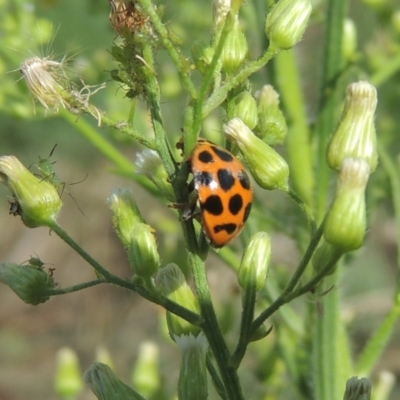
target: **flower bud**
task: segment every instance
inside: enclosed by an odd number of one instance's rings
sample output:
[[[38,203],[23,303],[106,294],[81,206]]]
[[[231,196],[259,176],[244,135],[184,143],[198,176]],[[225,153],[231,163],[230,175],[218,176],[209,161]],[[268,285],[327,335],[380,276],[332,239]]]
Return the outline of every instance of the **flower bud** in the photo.
[[[248,245],[243,255],[238,273],[238,280],[241,287],[245,290],[250,288],[254,288],[257,293],[264,288],[268,272],[271,253],[271,243],[269,235],[265,232],[258,232],[252,236]]]
[[[279,189],[286,191],[288,190],[289,167],[285,160],[273,149],[259,138],[238,118],[234,118],[222,127],[226,136],[236,144],[244,157],[251,172],[257,183],[263,188],[268,190]]]
[[[176,303],[196,313],[200,312],[198,301],[187,283],[184,275],[177,265],[172,263],[159,270],[156,279],[164,295]],[[167,322],[170,335],[173,340],[178,336],[192,334],[196,336],[200,333],[200,329],[181,318],[167,311]]]
[[[296,45],[301,39],[308,23],[312,8],[310,0],[279,0],[271,9],[267,17],[265,30],[266,34],[270,41],[270,46],[277,49],[289,49]]]
[[[96,361],[107,365],[113,370],[115,370],[115,367],[114,362],[108,349],[104,346],[98,346],[96,349],[96,358],[95,356]]]
[[[176,342],[180,349],[182,356],[182,366],[181,364],[178,386],[178,400],[204,400],[208,399],[207,371],[206,364],[206,357],[208,346],[207,340],[202,332],[199,335],[195,336],[191,334],[178,336],[175,337]]]
[[[374,115],[377,103],[377,93],[375,88],[370,83],[363,81],[349,85],[347,89],[346,98],[339,126],[330,141],[327,151],[327,161],[329,166],[336,171],[340,170],[344,159],[349,158],[353,158],[364,159],[369,165],[371,173],[376,169],[378,159],[376,139],[376,133],[374,123]]]
[[[157,188],[166,199],[172,202],[175,202],[175,197],[171,183],[170,183],[168,174],[165,169],[162,163],[161,159],[156,151],[148,149],[144,149],[144,150],[136,154],[136,160],[137,172],[144,175],[154,183]]]
[[[62,205],[62,201],[59,194],[54,186],[46,180],[37,178],[27,169],[23,165],[15,156],[2,156],[0,159],[0,181],[6,185],[11,191],[17,206],[16,212],[20,215],[23,222],[26,226],[32,228],[40,226],[52,226],[55,222]]]
[[[371,400],[371,383],[368,378],[363,378],[353,377],[346,381],[346,387],[344,395],[342,400]]]
[[[132,236],[132,229],[139,223],[143,223],[144,221],[134,199],[131,191],[127,189],[115,189],[107,201],[113,213],[112,220],[114,228],[122,243],[126,248],[129,244]]]
[[[93,363],[89,369],[84,374],[84,379],[98,399],[105,400],[118,400],[122,399],[137,400],[146,400],[134,390],[117,378],[112,371],[107,365],[99,363]]]
[[[256,102],[254,98],[248,91],[244,91],[233,98],[232,113],[231,113],[233,117],[237,117],[241,119],[251,130],[256,126],[258,119]]]
[[[282,144],[287,136],[288,130],[285,118],[279,107],[279,96],[278,94],[271,85],[265,85],[262,89],[257,92],[255,96],[258,103],[258,121],[256,129],[258,136],[269,145],[273,145]]]
[[[228,74],[233,74],[238,70],[245,60],[248,53],[248,47],[246,38],[242,30],[237,16],[236,16],[231,30],[228,34],[221,55],[222,70]]]
[[[143,223],[137,223],[131,231],[131,238],[127,248],[128,255],[130,266],[134,273],[146,281],[149,281],[159,268],[160,264],[160,257],[157,248],[156,239],[154,233],[154,229],[148,225]]]
[[[362,246],[366,230],[366,212],[365,191],[369,176],[370,170],[368,163],[362,159],[357,159],[349,158],[344,160],[337,184],[335,196],[325,221],[324,226],[324,236],[327,242],[328,242],[343,252],[352,251]]]
[[[52,276],[46,273],[43,269],[30,265],[20,265],[5,262],[0,264],[0,281],[11,288],[25,303],[35,305],[46,302],[50,297],[47,293],[48,289],[52,289],[55,285]]]
[[[146,341],[140,344],[138,355],[132,374],[132,382],[134,387],[146,398],[154,398],[155,395],[160,386],[159,361],[159,348],[154,342]]]
[[[211,63],[212,59],[214,55],[214,49],[201,40],[197,40],[191,45],[191,50],[192,58],[198,70],[204,75],[206,72],[208,67]]]
[[[225,19],[231,8],[231,0],[214,0],[213,3],[213,12],[214,24],[217,28],[221,27],[221,26],[225,20]]]
[[[393,12],[391,19],[391,23],[395,31],[399,36],[400,34],[400,10],[396,10],[398,11]]]
[[[345,19],[344,24],[343,40],[342,38],[343,45],[342,49],[344,58],[348,63],[354,61],[357,50],[357,32],[355,24],[353,20],[349,19]]]
[[[55,377],[55,390],[58,395],[63,398],[68,399],[74,398],[76,396],[83,390],[83,383],[82,376],[77,355],[71,348],[61,348],[57,354],[57,369]]]

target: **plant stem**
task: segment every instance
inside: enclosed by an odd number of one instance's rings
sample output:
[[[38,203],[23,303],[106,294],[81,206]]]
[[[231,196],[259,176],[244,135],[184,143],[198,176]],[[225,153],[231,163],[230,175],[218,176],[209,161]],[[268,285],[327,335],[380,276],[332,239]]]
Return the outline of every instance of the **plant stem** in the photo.
[[[226,395],[226,393],[223,384],[213,363],[209,354],[207,354],[206,361],[207,371],[208,369],[209,375],[210,375],[215,389],[222,400],[229,400]]]
[[[201,310],[202,322],[201,326],[207,339],[218,366],[221,377],[229,400],[244,400],[243,394],[236,371],[229,362],[230,358],[230,354],[222,335],[219,327],[213,306],[205,271],[205,266],[200,257],[192,253],[189,253],[189,262],[192,269],[199,302]]]
[[[314,235],[316,231],[316,227],[314,217],[311,210],[308,206],[294,191],[290,189],[287,193],[297,204],[301,209],[304,213],[308,221],[310,231],[312,236]]]
[[[104,278],[101,278],[94,280],[75,285],[69,287],[57,289],[48,289],[46,292],[47,295],[52,296],[61,295],[74,292],[79,291],[83,289],[95,286],[100,284],[107,283],[107,280]]]

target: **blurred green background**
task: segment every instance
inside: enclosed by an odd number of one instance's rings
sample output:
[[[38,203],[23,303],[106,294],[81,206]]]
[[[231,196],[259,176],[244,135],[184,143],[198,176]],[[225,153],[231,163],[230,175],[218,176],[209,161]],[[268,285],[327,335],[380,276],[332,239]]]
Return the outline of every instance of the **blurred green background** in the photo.
[[[185,259],[179,248],[181,238],[174,214],[136,185],[114,174],[109,164],[80,133],[78,126],[80,118],[89,123],[133,161],[140,148],[121,135],[107,128],[96,128],[97,122],[80,115],[72,122],[52,112],[45,113],[40,104],[35,107],[18,68],[23,61],[33,56],[51,56],[60,61],[65,54],[73,56],[71,66],[90,86],[106,82],[108,87],[92,97],[93,103],[116,120],[127,120],[131,104],[117,83],[110,80],[109,71],[116,67],[109,51],[116,36],[108,20],[109,5],[106,0],[44,0],[40,1],[0,0],[0,155],[14,154],[28,166],[49,155],[56,143],[57,147],[52,157],[57,174],[65,184],[63,199],[66,203],[59,220],[66,230],[91,254],[115,273],[129,277],[129,269],[123,249],[113,232],[106,200],[114,187],[133,187],[137,202],[149,224],[157,227],[163,264]],[[94,361],[97,347],[105,346],[109,349],[120,377],[128,382],[140,343],[144,340],[155,340],[160,346],[160,371],[167,394],[172,395],[178,376],[180,354],[162,332],[162,310],[136,296],[113,287],[103,286],[56,298],[37,307],[24,304],[6,286],[0,286],[0,400],[56,399],[53,386],[57,349],[68,345],[77,351],[83,371]],[[350,262],[339,290],[344,293],[343,312],[348,319],[355,355],[390,308],[397,272],[396,230],[387,179],[379,170],[371,177],[380,183],[380,192],[371,194],[374,203],[367,243]],[[46,229],[28,230],[18,218],[8,215],[8,191],[0,186],[0,260],[22,263],[36,254],[54,269],[55,280],[64,286],[95,278],[93,270]],[[394,1],[376,9],[358,1],[351,1],[350,13],[359,29],[359,49],[353,75],[365,74],[366,80],[400,49],[400,32],[395,43],[385,41],[389,10],[400,6]],[[314,19],[297,51],[310,123],[314,121],[318,103],[318,79],[322,66],[322,48],[321,35],[325,11],[323,3],[316,3]],[[182,43],[184,51],[188,56],[190,44],[202,34],[207,40],[211,19],[211,1],[168,0],[165,4],[164,20]],[[211,255],[209,261],[209,279],[218,304],[218,311],[227,327],[238,325],[239,301],[235,275],[216,257]],[[167,129],[176,138],[180,136],[185,98],[181,92],[174,68],[162,49],[157,56],[159,78],[162,82],[164,122]],[[389,146],[393,157],[399,154],[400,141],[392,139],[399,133],[400,73],[396,73],[379,88],[378,129],[386,133],[379,138]],[[257,16],[265,7],[264,2],[255,0],[244,6],[250,52],[255,58],[264,46],[263,23]],[[273,258],[275,267],[292,269],[300,256],[293,242],[283,234],[274,234]],[[265,389],[258,379],[253,354],[263,352],[264,342],[251,346],[241,370],[245,387],[251,388],[254,398],[262,398]],[[376,371],[388,370],[400,377],[400,332],[398,328]],[[135,119],[136,127],[151,134],[151,127],[143,106],[139,104]],[[216,136],[220,130],[218,115],[214,115],[205,123],[204,130],[208,136]],[[269,82],[270,71],[266,69],[253,78],[254,90]],[[281,197],[272,195],[268,201],[272,207],[280,207]],[[95,399],[87,388],[78,399]],[[298,308],[308,299],[296,300]],[[400,394],[393,393],[392,399],[398,399]]]

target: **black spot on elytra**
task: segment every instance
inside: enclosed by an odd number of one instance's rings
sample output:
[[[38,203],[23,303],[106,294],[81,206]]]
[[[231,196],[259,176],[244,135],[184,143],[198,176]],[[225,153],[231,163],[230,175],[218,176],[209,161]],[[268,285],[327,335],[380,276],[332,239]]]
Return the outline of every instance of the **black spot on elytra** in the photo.
[[[245,222],[249,216],[252,206],[252,203],[251,203],[247,204],[247,205],[245,209],[244,215],[243,222]]]
[[[244,189],[249,190],[251,187],[251,182],[248,173],[245,171],[243,170],[238,173],[238,178],[241,185]]]
[[[213,180],[213,175],[207,172],[198,172],[194,174],[194,178],[197,185],[202,186],[202,185],[206,186],[210,185]]]
[[[198,160],[203,163],[209,163],[214,162],[214,158],[212,154],[208,151],[206,150],[202,150],[198,155]]]
[[[230,190],[233,186],[235,182],[235,179],[232,174],[228,169],[219,169],[217,173],[219,184],[222,190],[226,191]]]
[[[239,213],[243,206],[243,200],[241,195],[237,194],[236,194],[230,198],[229,201],[229,210],[233,215],[237,215]]]
[[[217,216],[222,214],[223,212],[223,205],[221,200],[219,196],[217,195],[210,195],[205,201],[201,203],[201,208],[211,214]]]
[[[221,148],[215,146],[211,146],[216,155],[223,161],[226,162],[232,162],[234,159],[233,155],[227,151]]]
[[[225,224],[217,225],[214,227],[214,232],[217,233],[222,232],[220,231],[225,231],[229,234],[233,234],[236,229],[237,229],[237,225],[233,223],[229,223]]]

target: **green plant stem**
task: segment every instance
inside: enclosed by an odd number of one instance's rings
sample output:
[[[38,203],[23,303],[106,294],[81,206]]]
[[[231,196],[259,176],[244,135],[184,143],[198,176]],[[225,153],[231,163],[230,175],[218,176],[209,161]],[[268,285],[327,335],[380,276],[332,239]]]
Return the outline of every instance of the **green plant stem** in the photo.
[[[379,87],[387,81],[400,70],[400,53],[395,56],[387,60],[381,67],[381,68],[372,75],[369,80],[374,86]]]
[[[95,280],[94,280],[75,285],[68,287],[57,289],[48,289],[46,292],[47,295],[52,296],[61,295],[78,291],[101,284],[106,283],[108,281],[104,278],[100,278]]]
[[[155,291],[150,292],[145,288],[127,280],[117,277],[111,273],[102,266],[82,248],[55,222],[48,227],[57,234],[60,238],[83,258],[87,262],[92,266],[100,277],[99,279],[104,279],[109,283],[116,285],[137,293],[148,300],[163,307],[169,311],[179,316],[194,325],[199,326],[201,322],[200,316],[193,312],[168,299],[168,298]]]
[[[255,282],[252,284],[243,291],[243,303],[241,320],[239,340],[236,348],[232,356],[231,361],[231,365],[237,369],[246,352],[247,346],[251,339],[251,329],[254,316],[254,313],[256,298]]]
[[[249,63],[243,67],[240,71],[221,87],[214,91],[212,95],[206,100],[202,109],[202,120],[207,116],[225,100],[227,96],[230,91],[241,83],[251,75],[257,71],[265,65],[278,51],[277,49],[270,47],[262,57],[255,61]]]
[[[289,133],[287,139],[286,145],[288,152],[288,159],[292,181],[296,190],[307,205],[313,209],[313,199],[315,188],[315,180],[313,166],[313,156],[307,117],[305,109],[305,101],[302,94],[301,85],[294,49],[282,52],[280,52],[273,58],[274,74],[289,124]]]
[[[329,137],[333,132],[335,125],[336,112],[338,93],[337,83],[344,64],[343,57],[342,42],[344,22],[347,8],[347,0],[328,0],[328,11],[326,21],[326,35],[324,49],[324,60],[320,112],[320,117],[316,125],[315,130],[317,138],[317,159],[316,182],[318,182],[316,206],[317,210],[317,221],[321,220],[326,210],[330,179],[330,171],[326,163],[326,149]]]
[[[89,140],[92,145],[102,154],[108,159],[117,167],[122,170],[131,172],[133,168],[132,162],[126,158],[110,143],[95,129],[87,122],[83,119],[79,120],[79,124],[76,124],[76,116],[67,112],[68,111],[63,111],[61,114],[63,118],[76,128],[82,136]]]
[[[191,266],[195,283],[198,299],[200,305],[202,320],[201,326],[207,339],[216,361],[225,389],[228,400],[244,400],[243,394],[236,371],[229,362],[230,358],[230,354],[219,327],[213,306],[210,293],[206,275],[204,262],[195,254],[189,252],[189,262]]]
[[[222,400],[229,400],[226,395],[226,393],[223,384],[213,363],[209,354],[207,354],[206,361],[207,371],[208,369],[209,375],[210,375],[215,389]]]
[[[137,2],[142,6],[146,13],[149,17],[165,48],[174,62],[176,68],[177,68],[179,77],[184,88],[189,92],[190,95],[194,100],[197,96],[197,91],[189,77],[190,75],[189,61],[185,59],[183,55],[178,51],[169,38],[168,32],[165,26],[157,13],[153,3],[149,0],[138,0]],[[186,69],[184,66],[186,63],[188,66]]]
[[[310,231],[312,236],[314,235],[316,231],[316,227],[314,217],[312,211],[309,207],[303,200],[303,199],[298,196],[294,191],[290,189],[287,193],[297,204],[301,209],[304,213],[307,219],[309,226]]]

